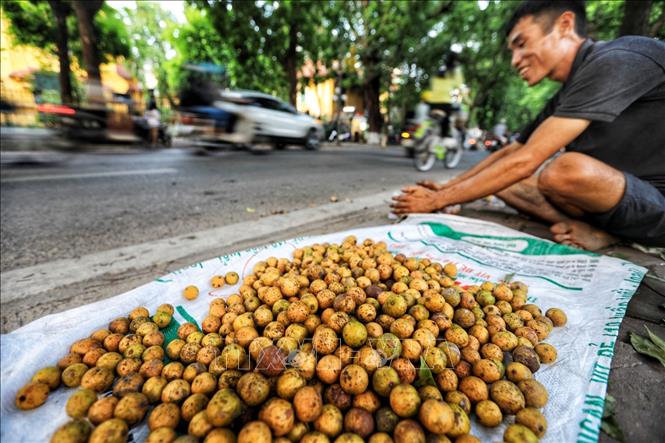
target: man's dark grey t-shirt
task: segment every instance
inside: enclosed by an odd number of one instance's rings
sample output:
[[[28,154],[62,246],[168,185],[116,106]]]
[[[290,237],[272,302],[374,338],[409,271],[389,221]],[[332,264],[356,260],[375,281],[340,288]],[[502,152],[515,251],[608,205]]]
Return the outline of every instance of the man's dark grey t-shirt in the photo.
[[[584,153],[649,182],[665,193],[665,43],[645,37],[627,36],[608,42],[594,42],[588,38],[581,46],[575,58],[569,78],[536,118],[521,134],[518,140],[523,144],[542,121],[551,116],[587,119],[591,121],[589,127],[565,149]]]

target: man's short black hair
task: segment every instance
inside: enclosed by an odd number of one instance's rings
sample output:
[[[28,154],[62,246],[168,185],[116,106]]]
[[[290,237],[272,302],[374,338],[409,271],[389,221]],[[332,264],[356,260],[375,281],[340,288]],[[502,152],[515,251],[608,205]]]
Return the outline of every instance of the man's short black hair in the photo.
[[[566,11],[572,11],[575,15],[575,32],[581,37],[586,37],[586,21],[585,0],[528,0],[520,4],[514,12],[510,19],[506,24],[505,29],[506,38],[522,17],[532,16],[536,19],[541,20],[545,33],[551,32],[555,20]]]

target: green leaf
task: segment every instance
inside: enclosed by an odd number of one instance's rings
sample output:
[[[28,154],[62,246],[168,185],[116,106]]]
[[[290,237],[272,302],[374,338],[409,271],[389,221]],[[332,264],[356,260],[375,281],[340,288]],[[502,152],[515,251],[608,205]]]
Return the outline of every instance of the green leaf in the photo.
[[[515,275],[515,273],[508,273],[503,279],[504,282],[506,283],[510,283],[514,277]]]
[[[607,393],[605,400],[605,405],[602,418],[604,418],[602,419],[608,418],[615,414],[616,404],[616,400],[612,395],[608,394]]]
[[[645,337],[639,335],[635,333],[630,333],[630,340],[633,347],[636,351],[642,354],[658,359],[665,368],[665,351],[660,348],[656,345],[650,340]]]
[[[653,343],[658,346],[661,350],[665,352],[665,341],[649,330],[646,325],[644,326],[647,331],[650,338]]]
[[[624,437],[623,433],[618,424],[613,416],[606,419],[601,420],[601,430],[606,434],[616,440],[620,442],[624,442]]]
[[[418,374],[418,378],[414,384],[414,386],[418,388],[429,385],[436,386],[436,383],[433,377],[431,370],[428,366],[423,357],[421,355],[420,360],[420,366]]]
[[[616,408],[616,399],[611,395],[607,393],[605,400],[605,405],[602,417],[601,426],[602,431],[616,440],[623,442],[624,436],[616,421],[614,416]]]

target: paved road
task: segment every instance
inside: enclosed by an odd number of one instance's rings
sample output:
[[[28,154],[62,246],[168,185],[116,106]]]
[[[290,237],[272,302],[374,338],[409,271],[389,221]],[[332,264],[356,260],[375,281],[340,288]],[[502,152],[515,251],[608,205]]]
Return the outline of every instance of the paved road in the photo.
[[[339,147],[327,147],[317,152],[287,150],[258,155],[243,151],[218,152],[208,156],[201,156],[188,149],[172,149],[151,152],[132,150],[111,153],[79,154],[60,162],[8,164],[4,162],[1,172],[1,238],[2,256],[0,270],[5,271],[130,245],[204,230],[239,222],[252,221],[275,214],[320,206],[336,198],[341,202],[383,191],[396,190],[401,186],[423,178],[444,179],[470,166],[484,157],[482,153],[468,152],[456,171],[448,171],[438,164],[430,173],[418,173],[400,147],[376,148],[367,146],[350,145]]]

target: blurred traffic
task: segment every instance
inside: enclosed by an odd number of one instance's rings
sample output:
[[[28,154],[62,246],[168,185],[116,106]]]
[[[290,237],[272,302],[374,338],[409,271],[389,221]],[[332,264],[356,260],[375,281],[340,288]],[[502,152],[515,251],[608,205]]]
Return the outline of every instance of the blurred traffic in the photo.
[[[492,121],[478,115],[477,91],[465,78],[465,49],[458,44],[439,45],[436,56],[420,60],[419,72],[415,78],[404,60],[382,75],[379,83],[363,83],[363,65],[370,62],[358,57],[359,45],[332,31],[329,41],[301,42],[295,58],[280,72],[280,57],[293,57],[293,53],[273,55],[268,67],[258,46],[243,54],[244,64],[227,55],[234,45],[248,43],[234,37],[225,42],[217,40],[222,27],[243,27],[242,14],[258,13],[273,21],[278,3],[257,2],[246,11],[239,8],[237,22],[227,23],[216,15],[219,5],[202,8],[182,2],[76,2],[66,3],[7,3],[2,6],[2,87],[0,117],[3,150],[54,150],[80,153],[98,146],[119,145],[148,150],[174,146],[210,150],[296,147],[315,151],[325,143],[336,144],[362,143],[403,150],[409,158],[438,146],[436,158],[444,159],[443,145],[449,153],[446,165],[454,168],[464,150],[497,150],[510,138],[507,127],[500,135],[490,128]],[[310,20],[323,20],[330,14],[344,17],[349,12],[334,5],[313,5]],[[340,51],[331,58],[313,58],[326,44]],[[26,24],[38,20],[51,32],[35,35]],[[258,27],[250,31],[269,35],[273,29],[265,22],[265,29]],[[92,30],[83,25],[92,18]],[[191,32],[205,39],[190,38]],[[442,140],[432,143],[434,135]],[[261,59],[261,67],[253,66]]]
[[[269,143],[279,150],[290,144],[299,145],[309,150],[318,150],[323,133],[323,128],[320,121],[298,111],[292,106],[271,95],[257,91],[241,90],[232,90],[224,87],[225,79],[223,67],[211,64],[189,64],[182,67],[187,71],[185,85],[179,95],[180,101],[172,130],[173,135],[199,142],[217,144],[227,144],[240,147],[249,146],[255,143]]]

